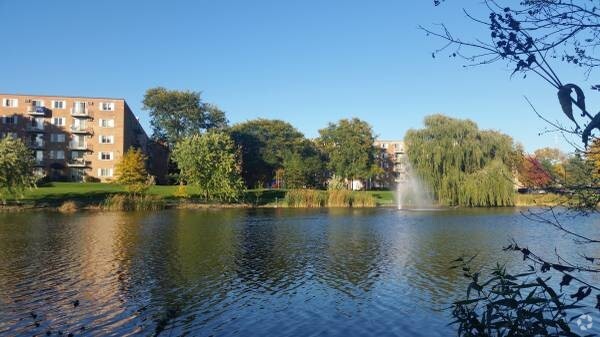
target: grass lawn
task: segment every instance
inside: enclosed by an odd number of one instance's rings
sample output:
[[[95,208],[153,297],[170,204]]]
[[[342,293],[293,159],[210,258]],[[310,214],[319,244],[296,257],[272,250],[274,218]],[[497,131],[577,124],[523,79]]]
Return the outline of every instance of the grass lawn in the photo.
[[[112,194],[124,192],[125,188],[119,184],[93,183],[52,182],[48,184],[26,192],[21,202],[26,204],[39,205],[45,204],[54,205],[59,205],[63,202],[69,200],[75,200],[87,204],[97,204],[103,201],[107,197]],[[286,190],[264,189],[252,189],[244,192],[243,202],[258,205],[274,205],[280,203],[285,197]],[[149,191],[150,194],[160,196],[166,199],[176,199],[175,194],[179,186],[164,186],[152,186]],[[392,191],[367,191],[366,193],[371,194],[376,200],[379,205],[394,205],[394,196]],[[187,192],[193,198],[198,197],[198,190],[192,187],[188,187]]]

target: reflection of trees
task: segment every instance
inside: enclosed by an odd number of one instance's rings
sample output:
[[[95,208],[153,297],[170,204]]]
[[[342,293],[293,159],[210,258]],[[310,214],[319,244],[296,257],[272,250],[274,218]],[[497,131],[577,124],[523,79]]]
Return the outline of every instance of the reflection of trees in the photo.
[[[385,271],[385,260],[383,256],[381,238],[376,231],[376,227],[366,221],[363,213],[370,213],[372,210],[359,210],[347,211],[331,210],[330,214],[326,245],[323,250],[327,252],[327,256],[323,257],[323,271],[321,275],[322,279],[330,286],[349,295],[353,294],[354,288],[358,288],[360,292],[370,291],[379,279],[379,275]]]
[[[422,292],[420,296],[427,297],[428,301],[438,305],[448,304],[453,299],[448,297],[464,291],[464,282],[463,271],[459,269],[450,269],[451,261],[465,254],[469,256],[477,254],[477,261],[493,260],[502,263],[509,262],[490,249],[506,242],[508,236],[498,236],[498,232],[490,229],[490,221],[504,224],[506,220],[511,220],[504,215],[514,216],[514,209],[498,210],[494,217],[490,217],[489,210],[473,210],[411,214],[410,222],[417,225],[411,226],[405,226],[402,231],[395,233],[394,244],[396,253],[394,257],[395,263],[400,265],[402,277],[409,286]],[[511,235],[519,235],[516,228],[510,227]]]
[[[131,256],[123,258],[123,262],[131,264],[127,268],[133,272],[127,277],[122,277],[122,282],[128,284],[128,293],[144,300],[138,304],[141,309],[152,308],[150,313],[156,334],[166,329],[177,328],[172,326],[183,312],[202,311],[226,299],[234,268],[233,256],[237,245],[233,223],[237,216],[236,211],[218,212],[208,211],[185,211],[165,212],[136,220],[129,219],[128,224],[137,228],[136,239],[138,243],[132,252],[127,244],[127,240],[123,241],[124,250],[130,250]],[[123,238],[131,237],[131,233],[124,233]],[[194,313],[187,321],[193,321]]]
[[[256,210],[254,216],[246,217],[240,228],[239,239],[240,245],[236,259],[238,275],[248,288],[275,292],[281,289],[286,289],[303,277],[308,260],[306,254],[306,238],[303,234],[307,234],[294,218],[285,216],[290,210]]]

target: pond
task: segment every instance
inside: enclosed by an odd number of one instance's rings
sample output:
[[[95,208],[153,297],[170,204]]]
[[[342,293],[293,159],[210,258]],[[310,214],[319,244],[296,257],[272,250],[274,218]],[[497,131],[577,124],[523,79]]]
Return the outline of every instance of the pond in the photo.
[[[171,336],[445,336],[456,334],[446,308],[452,300],[464,298],[466,285],[459,269],[449,269],[450,261],[463,254],[478,254],[477,263],[487,265],[502,263],[512,268],[525,269],[521,255],[501,251],[512,237],[542,254],[552,256],[555,247],[572,256],[576,247],[573,241],[548,225],[530,221],[522,216],[519,209],[459,210],[428,212],[408,212],[389,209],[335,209],[313,210],[272,209],[254,210],[230,209],[226,210],[174,210],[152,213],[78,213],[70,216],[43,212],[0,214],[0,335],[27,336],[59,333],[92,336],[162,335]],[[571,222],[575,229],[600,237],[600,217],[591,216]]]

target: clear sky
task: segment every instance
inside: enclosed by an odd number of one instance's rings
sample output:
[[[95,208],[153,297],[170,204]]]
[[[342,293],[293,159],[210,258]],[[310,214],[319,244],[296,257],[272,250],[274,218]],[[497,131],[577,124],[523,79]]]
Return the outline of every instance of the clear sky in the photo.
[[[545,125],[533,112],[522,96],[527,95],[539,110],[553,119],[562,118],[554,89],[532,76],[510,78],[510,70],[503,64],[463,69],[464,61],[443,57],[431,58],[431,52],[443,44],[417,29],[418,24],[430,26],[443,22],[455,32],[469,34],[479,27],[467,23],[460,7],[465,1],[450,2],[440,7],[434,7],[431,1],[331,1],[231,0],[197,1],[104,0],[100,1],[66,0],[0,0],[0,92],[42,94],[124,97],[150,133],[147,113],[141,110],[141,101],[146,89],[156,86],[202,91],[204,100],[221,106],[232,123],[260,117],[282,119],[290,122],[309,137],[314,137],[327,123],[343,118],[358,117],[369,122],[380,139],[401,139],[407,129],[420,127],[424,116],[434,113],[475,120],[482,128],[492,128],[510,134],[530,151],[548,145],[569,149],[562,139],[551,135],[539,136]],[[563,81],[581,83],[584,75],[565,66],[558,66]]]

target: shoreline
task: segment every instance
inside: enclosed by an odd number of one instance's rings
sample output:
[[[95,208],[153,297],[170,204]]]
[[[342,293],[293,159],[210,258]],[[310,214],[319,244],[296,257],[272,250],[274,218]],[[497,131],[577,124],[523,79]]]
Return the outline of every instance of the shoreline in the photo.
[[[159,210],[154,210],[150,212],[159,212],[163,210],[190,210],[211,209],[215,210],[238,209],[338,209],[342,208],[347,209],[397,209],[396,204],[382,204],[375,206],[352,206],[346,207],[332,206],[310,207],[298,207],[268,204],[264,205],[256,205],[241,203],[234,203],[230,204],[224,203],[205,203],[185,202],[177,203],[167,202],[165,206]],[[25,205],[0,205],[0,213],[12,213],[23,212],[46,211],[66,214],[80,212],[115,212],[115,210],[110,210],[104,209],[99,205],[84,205],[71,211],[61,211],[60,206],[47,204],[33,205],[23,204]],[[482,209],[516,209],[532,207],[547,207],[560,206],[555,203],[516,203],[512,206],[498,207],[462,207],[458,206],[450,207],[432,208],[431,211],[471,210]],[[120,212],[140,212],[138,211],[126,211],[121,210]],[[77,200],[69,200],[77,203]],[[408,209],[405,211],[412,211]]]

